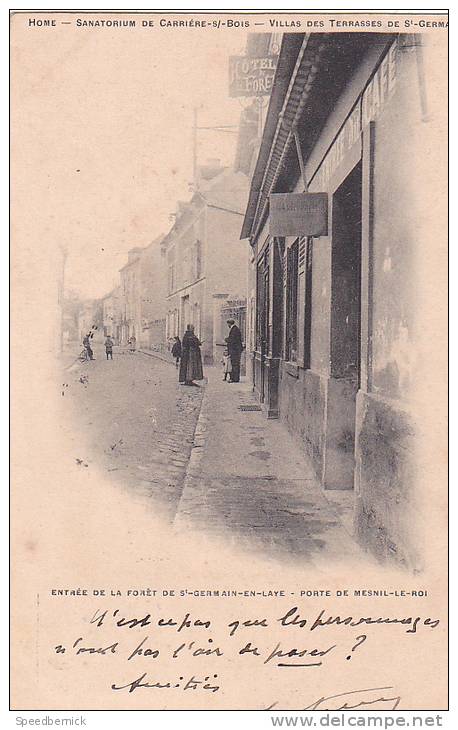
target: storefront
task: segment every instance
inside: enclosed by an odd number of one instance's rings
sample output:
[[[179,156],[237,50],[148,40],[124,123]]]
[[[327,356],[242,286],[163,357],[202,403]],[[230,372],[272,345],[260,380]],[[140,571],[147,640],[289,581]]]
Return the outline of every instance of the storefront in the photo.
[[[416,235],[415,215],[420,208],[419,185],[412,185],[412,164],[423,136],[428,133],[427,89],[421,36],[363,33],[321,34],[284,36],[275,82],[241,236],[249,238],[253,251],[251,281],[256,297],[252,358],[253,386],[269,418],[281,417],[308,456],[324,489],[355,490],[355,530],[362,543],[381,557],[393,557],[400,563],[415,564],[416,552],[405,526],[414,500],[412,460],[416,439],[409,407],[413,384],[412,358],[406,355],[415,346],[414,256]]]

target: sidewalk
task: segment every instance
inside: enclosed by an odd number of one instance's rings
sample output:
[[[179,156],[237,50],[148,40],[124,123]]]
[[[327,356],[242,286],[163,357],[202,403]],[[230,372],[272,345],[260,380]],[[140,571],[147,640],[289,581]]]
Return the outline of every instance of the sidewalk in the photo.
[[[175,358],[173,358],[170,352],[164,352],[157,350],[151,350],[143,348],[139,348],[137,351],[145,355],[156,358],[165,362],[175,365]]]
[[[184,530],[220,538],[243,549],[259,551],[280,560],[307,562],[320,558],[366,559],[351,535],[353,493],[325,493],[319,486],[311,468],[297,444],[280,421],[267,419],[259,410],[240,410],[240,406],[258,406],[249,382],[234,384],[223,383],[221,369],[206,368],[207,381],[189,465],[175,521],[175,529],[180,532]]]

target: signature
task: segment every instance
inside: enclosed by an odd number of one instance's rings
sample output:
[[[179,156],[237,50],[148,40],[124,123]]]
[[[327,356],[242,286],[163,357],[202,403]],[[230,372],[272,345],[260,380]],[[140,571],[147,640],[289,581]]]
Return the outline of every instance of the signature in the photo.
[[[307,706],[302,708],[301,711],[310,710],[338,710],[361,709],[368,708],[372,710],[379,709],[384,709],[392,711],[397,709],[401,700],[401,696],[395,696],[395,692],[390,691],[395,689],[391,686],[360,689],[319,698]],[[275,709],[279,702],[276,701],[264,709],[269,710]]]
[[[145,672],[138,678],[124,685],[117,686],[115,683],[110,686],[113,691],[126,690],[131,693],[140,688],[153,689],[181,689],[184,691],[201,689],[216,692],[220,689],[219,685],[211,683],[209,675],[202,679],[197,679],[194,675],[185,681],[181,675],[178,680],[172,681],[147,681],[147,673]],[[217,679],[216,673],[211,679]]]

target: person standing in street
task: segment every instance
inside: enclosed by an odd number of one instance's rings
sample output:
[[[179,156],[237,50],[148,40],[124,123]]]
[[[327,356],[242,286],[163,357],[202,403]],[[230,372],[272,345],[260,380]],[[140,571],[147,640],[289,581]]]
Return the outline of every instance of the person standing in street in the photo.
[[[175,359],[176,366],[178,369],[182,351],[182,346],[180,338],[177,336],[175,336],[174,339],[175,340],[171,351],[172,357],[176,358]]]
[[[129,347],[131,353],[134,353],[136,349],[136,339],[135,335],[132,335],[129,339],[128,341]]]
[[[105,343],[106,357],[107,361],[109,359],[113,360],[113,342],[109,334],[106,338]]]
[[[83,345],[86,351],[87,355],[87,359],[92,360],[94,360],[93,352],[90,341],[93,336],[93,333],[89,332],[90,333],[87,333],[83,339]]]
[[[203,372],[201,354],[200,348],[202,344],[195,334],[193,325],[188,324],[187,328],[182,340],[181,359],[179,373],[179,382],[189,386],[195,385],[194,380],[203,380]]]
[[[241,356],[243,349],[242,336],[239,328],[233,319],[230,319],[226,321],[229,328],[229,334],[226,339],[227,347],[232,367],[231,378],[229,382],[240,382],[240,368]]]

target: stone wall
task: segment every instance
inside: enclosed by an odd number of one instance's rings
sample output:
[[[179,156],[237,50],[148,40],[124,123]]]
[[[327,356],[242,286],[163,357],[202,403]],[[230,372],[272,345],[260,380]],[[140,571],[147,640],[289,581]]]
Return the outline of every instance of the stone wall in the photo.
[[[410,416],[394,404],[377,397],[359,392],[357,400],[357,437],[355,478],[356,498],[355,533],[362,545],[382,560],[390,560],[409,568],[419,567],[419,558],[415,536],[416,501],[414,455],[415,432]]]

